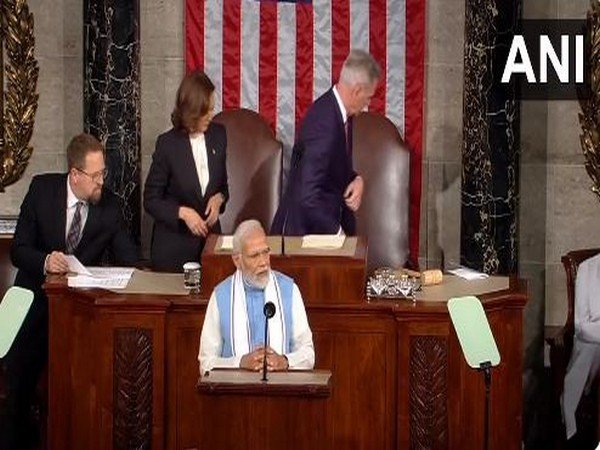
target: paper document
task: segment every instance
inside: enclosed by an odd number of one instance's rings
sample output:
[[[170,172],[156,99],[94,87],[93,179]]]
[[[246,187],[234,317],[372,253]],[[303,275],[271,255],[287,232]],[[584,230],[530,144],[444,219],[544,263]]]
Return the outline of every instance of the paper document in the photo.
[[[130,278],[135,270],[134,268],[124,267],[89,267],[88,269],[92,277],[99,278]]]
[[[126,287],[135,269],[134,268],[112,267],[91,267],[87,269],[88,274],[79,274],[75,276],[68,277],[68,287],[84,287],[89,288],[96,287],[108,289],[122,289]]]
[[[337,234],[339,235],[306,235],[302,237],[302,243],[301,248],[320,248],[335,249],[339,249],[343,246],[346,236]]]
[[[464,279],[469,280],[473,280],[484,279],[490,276],[486,274],[466,267],[459,267],[448,271],[449,273],[457,276]]]
[[[69,272],[80,274],[90,275],[91,277],[91,274],[83,264],[78,260],[76,256],[68,254],[67,254],[65,255],[64,255],[68,263],[69,268]]]

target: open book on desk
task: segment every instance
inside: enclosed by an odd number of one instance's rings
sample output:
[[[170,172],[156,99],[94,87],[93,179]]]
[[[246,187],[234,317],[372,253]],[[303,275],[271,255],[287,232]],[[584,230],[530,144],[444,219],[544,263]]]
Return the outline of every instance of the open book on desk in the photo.
[[[122,267],[85,267],[74,255],[66,255],[69,266],[69,271],[76,274],[68,277],[68,287],[80,287],[93,288],[95,287],[109,289],[122,289],[126,287],[135,269]]]

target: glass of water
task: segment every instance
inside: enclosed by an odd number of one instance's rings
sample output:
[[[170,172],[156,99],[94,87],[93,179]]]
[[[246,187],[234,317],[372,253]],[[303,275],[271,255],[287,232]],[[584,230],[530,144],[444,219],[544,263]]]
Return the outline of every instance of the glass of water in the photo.
[[[184,287],[190,290],[190,294],[198,294],[200,289],[201,275],[201,267],[200,263],[196,262],[187,262],[183,265],[184,277]]]

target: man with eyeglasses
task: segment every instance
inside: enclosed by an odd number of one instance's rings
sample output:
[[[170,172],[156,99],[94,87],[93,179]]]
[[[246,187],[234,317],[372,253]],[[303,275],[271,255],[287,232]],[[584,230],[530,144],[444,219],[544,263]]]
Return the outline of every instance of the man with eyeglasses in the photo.
[[[104,149],[96,138],[88,134],[80,134],[73,138],[67,148],[68,174],[49,173],[35,176],[23,201],[14,236],[11,252],[12,263],[18,268],[15,285],[31,289],[35,295],[33,304],[11,349],[4,360],[6,370],[7,392],[5,417],[0,422],[0,449],[26,449],[34,445],[35,433],[28,424],[30,408],[37,383],[47,362],[48,332],[48,308],[47,299],[42,287],[46,274],[64,274],[69,270],[65,254],[73,254],[85,265],[100,265],[105,259],[105,254],[113,259],[111,263],[119,265],[134,265],[139,259],[139,251],[126,231],[116,196],[103,188],[106,171]]]
[[[266,353],[266,363],[268,371],[282,371],[290,369],[313,369],[315,356],[312,336],[300,291],[291,278],[270,269],[270,252],[265,233],[260,223],[255,220],[246,220],[238,226],[233,237],[233,259],[237,271],[218,285],[214,290],[208,304],[200,341],[199,359],[201,374],[216,368],[237,367],[254,371],[261,371]],[[265,317],[262,310],[267,302],[275,304],[275,314],[269,320],[268,346],[263,348]]]

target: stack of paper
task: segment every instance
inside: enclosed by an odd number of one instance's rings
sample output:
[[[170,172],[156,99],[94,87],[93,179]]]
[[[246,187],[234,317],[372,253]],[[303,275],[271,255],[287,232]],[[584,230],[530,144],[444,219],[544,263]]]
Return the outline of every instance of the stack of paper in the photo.
[[[122,289],[126,287],[134,271],[134,268],[112,267],[92,267],[86,268],[74,255],[66,255],[69,265],[69,271],[77,275],[68,277],[68,287],[80,287],[93,288],[95,287],[109,289]]]
[[[342,247],[344,243],[346,235],[341,234],[335,235],[307,235],[303,236],[301,248],[334,249],[338,249]]]
[[[447,271],[450,273],[464,279],[469,280],[475,280],[488,278],[487,274],[480,272],[474,270],[466,267],[460,267]]]

